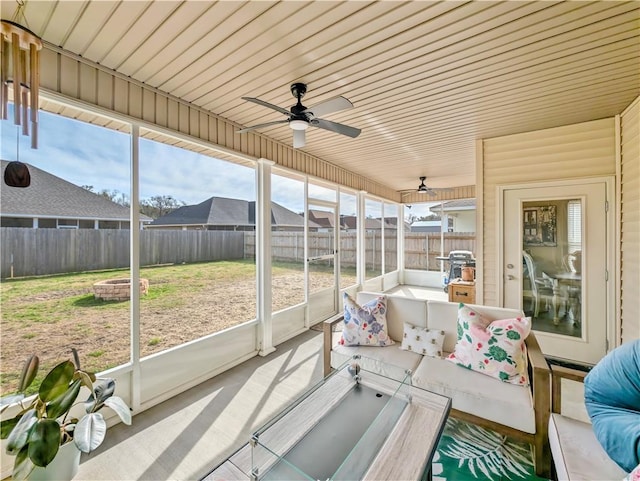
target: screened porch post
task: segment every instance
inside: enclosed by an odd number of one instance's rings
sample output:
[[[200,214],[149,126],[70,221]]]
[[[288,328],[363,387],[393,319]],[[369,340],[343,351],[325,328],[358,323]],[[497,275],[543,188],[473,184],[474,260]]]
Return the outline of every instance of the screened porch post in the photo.
[[[272,255],[271,236],[271,173],[274,162],[262,158],[258,160],[257,173],[256,218],[256,267],[257,317],[259,322],[258,337],[259,355],[264,356],[276,350],[273,344],[272,313],[272,274],[271,259]]]

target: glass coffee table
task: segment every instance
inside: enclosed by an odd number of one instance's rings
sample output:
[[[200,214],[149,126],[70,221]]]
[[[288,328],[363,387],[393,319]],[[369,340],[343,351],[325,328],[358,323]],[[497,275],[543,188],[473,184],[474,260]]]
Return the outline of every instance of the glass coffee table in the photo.
[[[432,458],[439,442],[451,405],[449,398],[411,386],[411,373],[374,359],[355,356],[301,396],[254,433],[249,443],[238,451],[205,479],[209,481],[220,479],[283,480],[322,480],[396,479],[411,480],[430,479]],[[235,478],[231,476],[232,471],[237,473]]]

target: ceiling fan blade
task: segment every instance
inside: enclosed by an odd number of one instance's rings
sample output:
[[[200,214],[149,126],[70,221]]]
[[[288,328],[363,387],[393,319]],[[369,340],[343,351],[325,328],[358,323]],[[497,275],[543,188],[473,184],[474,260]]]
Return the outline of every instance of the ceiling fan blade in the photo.
[[[312,107],[306,109],[303,113],[312,113],[314,117],[318,118],[337,111],[348,109],[353,107],[353,104],[347,99],[341,96],[339,96],[320,103]]]
[[[293,148],[300,148],[304,147],[306,143],[305,134],[305,130],[293,130]]]
[[[354,138],[358,136],[361,132],[361,129],[354,128],[352,127],[334,122],[321,119],[314,119],[310,122],[312,126],[320,128],[341,134]]]
[[[281,120],[277,121],[273,121],[252,126],[236,131],[236,133],[244,133],[258,129],[280,124],[288,123],[288,120]]]
[[[267,107],[282,113],[290,117],[291,113],[290,111],[286,109],[256,98],[248,97],[242,97],[242,99],[248,101]]]

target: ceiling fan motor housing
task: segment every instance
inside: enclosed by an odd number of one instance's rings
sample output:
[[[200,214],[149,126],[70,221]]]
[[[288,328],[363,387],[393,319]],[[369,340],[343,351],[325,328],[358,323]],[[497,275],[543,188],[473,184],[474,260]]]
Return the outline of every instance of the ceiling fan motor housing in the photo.
[[[291,92],[294,97],[299,99],[303,98],[307,91],[307,85],[303,83],[293,83],[290,88],[291,88]]]

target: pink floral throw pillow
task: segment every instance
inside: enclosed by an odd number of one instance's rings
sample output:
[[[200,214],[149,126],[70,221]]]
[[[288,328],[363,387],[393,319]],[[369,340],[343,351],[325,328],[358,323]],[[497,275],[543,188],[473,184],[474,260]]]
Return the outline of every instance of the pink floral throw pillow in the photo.
[[[525,386],[529,384],[527,370],[525,338],[529,335],[531,327],[530,318],[520,317],[512,319],[490,320],[463,304],[460,304],[457,324],[458,340],[453,352],[446,359],[454,363],[467,368],[499,379],[508,383]]]
[[[387,308],[385,296],[379,296],[372,300],[361,306],[345,292],[343,296],[344,302],[344,324],[340,341],[340,345],[351,346],[355,345],[376,346],[388,346],[396,343],[388,336],[387,328],[386,317]]]

